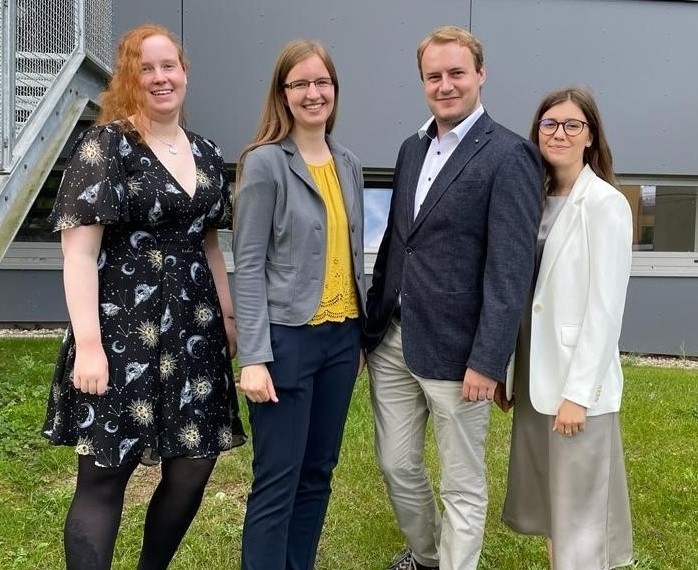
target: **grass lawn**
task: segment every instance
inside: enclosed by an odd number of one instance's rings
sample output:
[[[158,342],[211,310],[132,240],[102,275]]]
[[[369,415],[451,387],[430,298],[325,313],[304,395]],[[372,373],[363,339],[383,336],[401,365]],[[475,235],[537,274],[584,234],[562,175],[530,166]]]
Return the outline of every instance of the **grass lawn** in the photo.
[[[637,567],[646,570],[694,570],[698,565],[698,370],[625,366],[626,386],[622,416],[633,513]],[[75,469],[74,450],[49,446],[39,433],[59,339],[0,339],[0,570],[62,568],[62,524],[72,493]],[[319,552],[317,570],[380,570],[404,544],[396,527],[373,456],[373,432],[366,375],[358,381],[346,429],[341,461],[335,473],[334,491]],[[245,498],[250,480],[251,446],[247,445],[224,456],[217,465],[201,509],[171,567],[175,570],[239,569],[239,552]],[[499,522],[504,490],[511,415],[493,411],[488,447],[490,507],[480,570],[542,570],[548,567],[542,539],[516,536]],[[145,503],[158,477],[158,468],[139,468],[131,482],[113,569],[132,570],[137,558]],[[427,451],[430,465],[436,473],[436,453],[432,442]]]

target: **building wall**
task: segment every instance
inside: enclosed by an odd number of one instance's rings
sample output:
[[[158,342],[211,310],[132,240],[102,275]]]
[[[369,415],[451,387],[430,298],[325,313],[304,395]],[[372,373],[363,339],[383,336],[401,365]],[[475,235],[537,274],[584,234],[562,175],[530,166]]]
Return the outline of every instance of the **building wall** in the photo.
[[[359,154],[366,167],[392,168],[399,143],[428,118],[416,66],[416,44],[434,27],[449,23],[468,28],[484,43],[487,77],[482,99],[491,116],[525,136],[538,101],[550,88],[579,83],[593,89],[602,111],[615,158],[616,171],[636,179],[629,191],[638,201],[643,184],[660,184],[654,214],[657,231],[654,248],[695,253],[671,253],[661,260],[636,257],[628,294],[621,349],[636,352],[698,355],[698,243],[698,203],[695,190],[689,190],[684,205],[675,206],[686,185],[698,184],[698,118],[694,98],[698,88],[693,59],[698,51],[698,2],[635,0],[391,0],[307,0],[301,3],[283,3],[275,0],[114,0],[115,37],[136,24],[151,22],[161,23],[181,36],[190,62],[187,109],[189,127],[218,141],[231,164],[253,135],[276,54],[285,41],[299,37],[318,38],[330,48],[338,69],[341,91],[336,137]],[[65,314],[59,268],[39,259],[28,264],[1,262],[0,322],[65,322]],[[646,222],[643,213],[636,221],[638,235]]]
[[[698,176],[698,145],[694,144],[698,123],[695,96],[698,91],[698,74],[692,72],[698,47],[698,3],[659,0],[441,0],[432,3],[421,0],[307,0],[303,2],[280,2],[276,0],[115,0],[115,35],[143,21],[159,21],[181,34],[191,65],[187,108],[190,126],[219,142],[231,163],[253,135],[277,51],[288,40],[300,37],[320,39],[332,50],[340,78],[341,98],[336,132],[337,138],[355,151],[367,167],[392,167],[399,144],[427,118],[416,65],[416,45],[437,25],[454,24],[470,29],[484,44],[487,75],[482,101],[494,118],[521,134],[527,134],[534,109],[543,94],[554,87],[581,83],[592,89],[598,98],[615,158],[617,173]]]

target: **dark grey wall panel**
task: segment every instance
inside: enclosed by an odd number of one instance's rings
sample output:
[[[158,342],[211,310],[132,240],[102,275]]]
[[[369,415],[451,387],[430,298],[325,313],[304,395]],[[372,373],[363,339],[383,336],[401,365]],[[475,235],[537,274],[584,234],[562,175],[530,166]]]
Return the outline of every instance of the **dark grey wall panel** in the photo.
[[[63,277],[61,270],[16,270],[0,269],[2,282],[0,289],[0,328],[18,324],[48,324],[52,323],[63,325],[69,320],[64,298]],[[228,278],[230,283],[233,274],[229,273]]]
[[[698,5],[691,2],[620,0],[473,0],[472,30],[485,44],[488,75],[484,93],[485,104],[496,118],[521,133],[527,133],[533,113],[542,95],[553,88],[573,84],[585,84],[596,94],[607,128],[618,173],[698,175],[698,149],[693,136],[698,130],[696,95],[698,91],[698,74],[693,71],[698,50]]]
[[[338,70],[341,88],[336,137],[356,152],[366,166],[392,166],[402,139],[416,131],[427,116],[416,66],[416,45],[435,26],[451,23],[466,27],[469,23],[469,0],[442,0],[426,3],[421,0],[367,1],[280,2],[276,0],[197,1],[184,0],[184,36],[186,48],[192,63],[187,104],[191,127],[215,139],[223,148],[227,160],[233,162],[253,135],[276,56],[282,45],[294,38],[318,39],[330,48]]]
[[[122,33],[131,28],[144,23],[152,23],[162,25],[175,33],[178,37],[182,38],[182,0],[113,0],[114,8],[113,13],[114,29],[113,34],[115,44]]]
[[[620,345],[621,350],[631,352],[698,356],[698,304],[696,300],[696,277],[632,277],[629,286]]]
[[[191,127],[215,139],[224,148],[226,159],[232,163],[253,134],[273,62],[280,45],[295,37],[319,38],[331,48],[340,73],[341,99],[336,136],[357,152],[366,166],[392,167],[398,146],[427,116],[415,63],[415,44],[435,26],[449,23],[470,26],[484,44],[488,75],[482,100],[495,119],[526,135],[533,111],[543,93],[554,87],[575,83],[588,85],[598,97],[620,173],[698,175],[698,150],[693,134],[698,131],[695,95],[698,91],[698,74],[694,73],[694,54],[698,52],[698,5],[694,2],[619,0],[442,0],[433,3],[419,0],[343,0],[284,3],[273,0],[115,0],[116,33],[140,21],[158,21],[181,33],[192,64],[187,108]]]
[[[62,272],[58,270],[6,270],[2,269],[2,295],[0,295],[0,329],[6,323],[63,323],[67,321],[67,310],[65,304],[62,277]]]

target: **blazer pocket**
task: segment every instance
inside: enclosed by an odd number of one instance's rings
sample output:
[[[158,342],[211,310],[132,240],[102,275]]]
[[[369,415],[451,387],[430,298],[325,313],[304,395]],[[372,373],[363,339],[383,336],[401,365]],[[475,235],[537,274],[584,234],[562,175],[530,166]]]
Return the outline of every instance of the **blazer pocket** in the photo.
[[[580,325],[561,325],[561,344],[565,346],[576,346],[577,344],[580,331],[581,327]]]
[[[288,307],[292,302],[294,294],[297,273],[297,269],[295,265],[280,264],[275,262],[267,261],[266,268],[267,302],[271,305],[282,307]]]

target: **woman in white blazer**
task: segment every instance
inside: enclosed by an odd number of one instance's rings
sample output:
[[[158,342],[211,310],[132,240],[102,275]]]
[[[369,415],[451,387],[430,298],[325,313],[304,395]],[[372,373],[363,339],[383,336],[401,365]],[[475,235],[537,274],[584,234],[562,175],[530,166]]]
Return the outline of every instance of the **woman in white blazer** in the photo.
[[[632,255],[632,214],[627,200],[614,186],[611,156],[595,102],[587,90],[573,88],[554,91],[539,104],[530,135],[542,153],[546,175],[546,201],[539,234],[537,277],[528,309],[524,316],[509,384],[515,403],[508,482],[503,519],[516,532],[547,536],[551,569],[560,570],[607,570],[632,563],[632,530],[618,414],[621,402],[623,383],[618,346]]]

